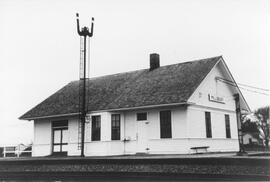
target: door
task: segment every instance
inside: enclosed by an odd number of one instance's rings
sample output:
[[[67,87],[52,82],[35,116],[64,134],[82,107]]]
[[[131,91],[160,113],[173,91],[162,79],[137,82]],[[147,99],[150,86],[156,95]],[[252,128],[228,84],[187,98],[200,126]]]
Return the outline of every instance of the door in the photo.
[[[150,122],[144,121],[137,121],[137,137],[136,135],[137,141],[137,153],[147,153],[149,151],[148,144],[148,123]]]
[[[53,144],[52,149],[53,155],[60,155],[66,156],[68,148],[67,149],[68,143],[68,130],[67,121],[55,121],[52,126],[54,127],[52,128],[53,134],[52,138]]]
[[[63,155],[67,154],[67,144],[68,146],[67,140],[68,136],[67,135],[67,131],[69,130],[65,129],[54,129],[53,132],[53,153],[58,154],[56,153],[60,154],[64,154]]]

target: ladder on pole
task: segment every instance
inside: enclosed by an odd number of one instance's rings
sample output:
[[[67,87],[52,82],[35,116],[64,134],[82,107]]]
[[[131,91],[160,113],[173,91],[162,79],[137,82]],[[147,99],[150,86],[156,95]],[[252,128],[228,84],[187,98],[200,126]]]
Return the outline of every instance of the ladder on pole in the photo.
[[[81,35],[80,40],[80,56],[79,79],[80,77],[79,84],[79,115],[78,132],[78,150],[81,150],[81,142],[82,122],[81,117],[83,106],[82,107],[83,101],[82,103],[83,97],[83,90],[82,92],[83,87],[84,71],[84,39]]]

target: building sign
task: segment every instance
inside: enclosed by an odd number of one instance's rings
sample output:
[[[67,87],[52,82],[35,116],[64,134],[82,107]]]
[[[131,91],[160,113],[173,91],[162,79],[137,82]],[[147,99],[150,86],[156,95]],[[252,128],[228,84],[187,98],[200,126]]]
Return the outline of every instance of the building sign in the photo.
[[[224,99],[221,97],[215,96],[210,94],[208,95],[209,97],[209,101],[221,103],[225,104],[224,103]]]

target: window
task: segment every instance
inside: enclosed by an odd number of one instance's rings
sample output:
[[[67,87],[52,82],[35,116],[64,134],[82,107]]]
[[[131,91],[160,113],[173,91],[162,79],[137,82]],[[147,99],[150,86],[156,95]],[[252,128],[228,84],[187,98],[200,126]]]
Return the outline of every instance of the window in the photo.
[[[100,141],[100,133],[101,123],[101,119],[100,115],[96,116],[92,116],[92,141]]]
[[[163,138],[170,138],[172,137],[171,126],[171,111],[167,110],[169,111],[160,111],[160,137]]]
[[[226,134],[226,138],[231,138],[230,124],[230,119],[228,114],[225,114],[225,120]]]
[[[211,124],[211,116],[210,112],[205,112],[205,116],[206,130],[206,136],[207,138],[211,138],[212,137]]]
[[[145,112],[141,113],[137,113],[137,121],[140,121],[147,120],[147,113]]]
[[[68,126],[68,121],[66,120],[61,120],[59,121],[53,121],[52,123],[52,127],[55,128],[67,128]]]
[[[114,140],[120,140],[120,114],[112,114],[111,117],[111,139]]]

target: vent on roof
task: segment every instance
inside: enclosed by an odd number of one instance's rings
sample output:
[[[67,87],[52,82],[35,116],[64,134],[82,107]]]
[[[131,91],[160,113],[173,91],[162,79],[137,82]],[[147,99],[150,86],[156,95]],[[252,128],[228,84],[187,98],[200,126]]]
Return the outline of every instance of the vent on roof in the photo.
[[[150,54],[150,71],[160,67],[160,61],[159,54],[155,53],[151,53],[153,54]]]

